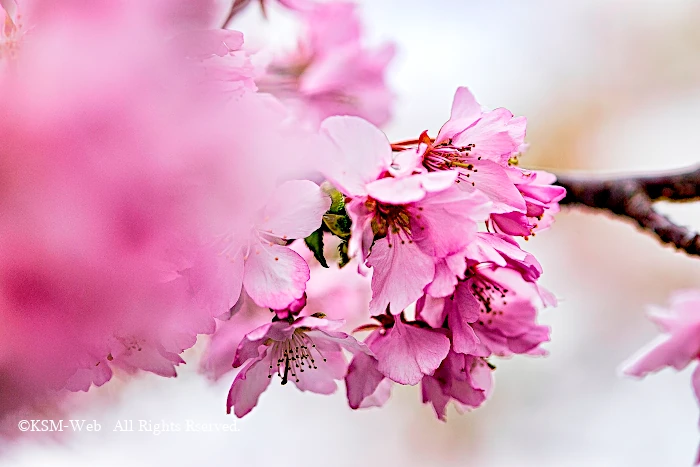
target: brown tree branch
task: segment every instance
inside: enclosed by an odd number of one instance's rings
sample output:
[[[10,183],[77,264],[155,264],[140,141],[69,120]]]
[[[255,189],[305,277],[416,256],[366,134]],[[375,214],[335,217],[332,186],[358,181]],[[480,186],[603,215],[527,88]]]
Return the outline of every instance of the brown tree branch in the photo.
[[[581,176],[557,175],[557,184],[567,189],[567,196],[560,201],[561,205],[581,205],[596,209],[605,210],[615,215],[635,221],[642,230],[652,233],[663,242],[670,244],[690,255],[700,256],[700,234],[678,225],[654,209],[653,203],[659,200],[682,201],[700,201],[700,165],[684,171],[671,174],[613,178],[593,178]]]

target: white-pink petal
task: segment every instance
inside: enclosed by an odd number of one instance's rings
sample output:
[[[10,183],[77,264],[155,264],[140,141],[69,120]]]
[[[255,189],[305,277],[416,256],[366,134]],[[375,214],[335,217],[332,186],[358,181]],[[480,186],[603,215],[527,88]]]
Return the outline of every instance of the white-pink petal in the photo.
[[[284,309],[295,300],[300,299],[304,292],[306,284],[310,277],[310,270],[308,264],[299,254],[284,246],[262,242],[251,242],[252,244],[245,264],[244,283],[245,290],[258,306],[279,310]]]
[[[326,194],[313,182],[306,180],[294,180],[285,182],[274,190],[264,209],[262,218],[256,226],[259,230],[275,237],[285,239],[294,239],[305,238],[321,226],[323,214],[329,209],[331,202],[330,197]]]
[[[384,133],[373,125],[362,118],[349,116],[335,116],[328,118],[322,122],[320,132],[325,135],[330,143],[330,150],[325,159],[321,161],[323,174],[344,194],[354,196],[362,196],[366,194],[366,185],[375,180],[390,167],[392,160],[392,153],[390,144]]]
[[[378,201],[397,205],[420,201],[429,193],[444,191],[453,185],[458,175],[457,171],[440,171],[436,172],[417,174],[402,178],[387,177],[370,183],[366,186],[367,194]]]

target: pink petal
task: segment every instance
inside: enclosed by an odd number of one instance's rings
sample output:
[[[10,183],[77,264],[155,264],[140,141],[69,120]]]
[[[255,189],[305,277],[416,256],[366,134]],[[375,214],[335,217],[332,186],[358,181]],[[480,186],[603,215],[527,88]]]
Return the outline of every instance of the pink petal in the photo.
[[[447,405],[450,401],[451,397],[444,393],[442,385],[436,378],[429,376],[424,376],[421,382],[422,396],[422,401],[425,403],[430,402],[439,420],[446,421],[446,411]]]
[[[468,372],[468,378],[472,386],[477,389],[484,391],[487,395],[491,392],[493,385],[493,370],[485,363],[483,359],[471,356],[466,356],[465,361],[467,366],[472,369]]]
[[[440,171],[428,173],[417,174],[402,178],[387,177],[368,184],[366,188],[369,195],[375,199],[382,202],[394,204],[404,204],[421,200],[429,193],[442,191],[452,186],[459,174],[454,171]]]
[[[391,234],[387,237],[376,242],[366,263],[373,268],[372,283],[372,298],[370,302],[370,313],[374,315],[384,313],[389,305],[392,314],[399,313],[412,303],[422,296],[424,287],[433,279],[435,267],[433,258],[423,253],[414,243],[403,242]]]
[[[227,413],[231,414],[231,409],[233,406],[235,415],[240,418],[249,413],[257,404],[260,395],[266,390],[270,383],[269,373],[270,357],[268,354],[265,358],[253,360],[240,370],[236,376],[229,391],[227,401]]]
[[[307,335],[313,339],[315,343],[324,342],[332,342],[354,354],[363,353],[373,356],[372,351],[363,343],[358,341],[353,337],[343,332],[317,329],[307,332]]]
[[[360,353],[355,356],[349,366],[345,379],[347,390],[347,396],[349,404],[352,409],[356,409],[367,406],[380,406],[383,398],[381,394],[375,399],[365,403],[369,399],[377,392],[382,381],[388,381],[377,369],[377,360],[371,356]]]
[[[694,392],[696,398],[700,403],[700,364],[698,364],[693,372],[691,381]]]
[[[390,144],[384,133],[368,122],[358,117],[344,116],[328,117],[321,125],[321,133],[326,135],[332,146],[326,162],[324,173],[338,189],[346,195],[359,196],[366,194],[365,185],[375,180],[391,165],[392,157]]]
[[[270,330],[274,327],[276,328],[286,323],[280,322],[275,323],[268,323],[258,327],[245,335],[238,345],[233,363],[233,367],[238,367],[242,365],[248,360],[256,358],[260,356],[260,347],[269,337]]]
[[[421,381],[424,375],[432,375],[447,355],[450,348],[450,343],[448,338],[440,332],[408,325],[397,319],[392,327],[384,338],[378,340],[372,348],[377,356],[378,364],[377,369],[387,377],[401,384],[414,385]]]
[[[506,234],[516,236],[521,236],[528,237],[531,233],[531,229],[529,220],[525,214],[517,212],[510,212],[512,213],[497,214],[493,214],[490,219],[495,223],[498,228],[497,230]]]
[[[310,277],[310,271],[307,263],[301,256],[289,248],[277,245],[260,242],[252,242],[248,258],[245,264],[244,285],[247,293],[259,306],[274,309],[283,309],[303,295],[306,283]]]
[[[511,180],[502,166],[493,161],[485,159],[480,160],[474,158],[469,161],[475,170],[464,171],[470,175],[470,180],[474,185],[464,182],[460,183],[458,186],[466,191],[470,191],[474,189],[481,191],[494,203],[490,212],[497,213],[503,213],[515,211],[525,212],[526,208],[526,204],[522,194]]]
[[[411,148],[393,153],[392,165],[389,168],[389,173],[393,176],[399,178],[408,176],[417,171],[424,171],[422,164],[424,153],[427,147],[424,143],[415,148]]]
[[[667,366],[672,366],[678,370],[682,369],[700,354],[700,341],[698,338],[698,330],[696,326],[673,335],[667,336],[660,336],[639,352],[637,356],[624,366],[623,372],[628,375],[642,377],[650,373],[658,371]]]
[[[384,405],[388,400],[391,394],[391,390],[394,384],[391,380],[384,378],[379,384],[374,392],[363,400],[359,407],[360,408],[380,407]]]
[[[436,139],[435,143],[439,144],[446,141],[470,126],[480,118],[482,113],[481,107],[476,100],[472,93],[465,87],[459,87],[456,92],[453,100],[450,119],[443,126],[440,130]]]
[[[9,17],[12,22],[15,23],[17,22],[17,5],[16,0],[0,0],[0,8],[4,9],[6,13]]]
[[[445,258],[441,258],[436,263],[435,276],[432,282],[426,287],[425,292],[432,297],[447,297],[453,293],[458,282],[458,279],[452,267]],[[463,256],[461,259],[462,266],[461,271],[466,270],[466,261]]]
[[[359,255],[359,263],[364,263],[371,249],[374,239],[374,234],[371,227],[371,222],[373,218],[373,213],[368,210],[365,205],[365,200],[361,199],[354,199],[346,205],[346,211],[351,219],[352,223],[351,230],[351,235],[348,247],[348,255],[353,258]]]
[[[317,367],[309,369],[307,366],[302,373],[301,368],[296,369],[297,381],[290,374],[290,380],[292,380],[301,391],[308,391],[320,394],[333,394],[337,389],[337,385],[336,380],[342,379],[346,374],[348,365],[342,353],[338,351],[332,352],[324,352],[322,357],[316,354],[315,350],[311,350]]]
[[[509,132],[508,124],[512,118],[512,114],[505,109],[497,109],[490,112],[483,114],[482,118],[474,125],[459,134],[455,135],[453,144],[456,146],[465,146],[468,144],[475,144],[472,154],[477,155],[484,156],[496,161],[500,161],[518,150],[519,144],[513,138]]]
[[[88,368],[79,368],[67,381],[64,388],[72,392],[83,391],[87,392],[93,384],[98,387],[102,385],[111,379],[113,373],[107,361],[100,361],[99,365]]]
[[[456,289],[455,294],[451,297],[445,299],[445,307],[447,311],[448,321],[449,326],[452,333],[452,342],[454,351],[461,354],[471,354],[476,350],[479,340],[470,324],[475,322],[479,319],[480,304],[470,292],[468,287],[464,284]]]
[[[445,307],[445,298],[437,298],[426,294],[417,301],[416,308],[417,317],[429,325],[434,328],[441,328],[447,315],[447,311]]]
[[[256,227],[260,230],[273,236],[284,239],[294,239],[305,238],[321,226],[323,214],[329,209],[331,201],[330,197],[323,192],[317,184],[307,180],[292,180],[284,183],[274,190],[264,210],[263,218]]]
[[[491,203],[480,193],[466,193],[453,186],[442,192],[429,194],[421,201],[411,208],[411,230],[413,234],[413,239],[423,252],[436,258],[444,258],[460,251],[471,241],[475,238],[477,231],[476,221],[487,219]]]

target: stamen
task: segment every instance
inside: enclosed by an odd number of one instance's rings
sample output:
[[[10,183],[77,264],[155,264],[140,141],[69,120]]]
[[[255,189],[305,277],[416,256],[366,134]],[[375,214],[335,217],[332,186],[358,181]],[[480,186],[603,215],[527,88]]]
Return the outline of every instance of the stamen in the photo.
[[[480,312],[493,315],[502,315],[503,311],[496,309],[500,307],[499,301],[503,305],[507,305],[509,290],[501,285],[492,280],[482,276],[473,276],[471,286],[470,286],[472,295],[480,302]],[[483,325],[483,320],[478,323]],[[491,324],[491,320],[488,320],[488,324]]]
[[[326,360],[311,339],[306,333],[308,329],[297,328],[291,336],[284,341],[278,341],[273,344],[270,350],[270,362],[268,378],[272,378],[274,368],[280,378],[283,386],[292,378],[296,383],[300,382],[300,376],[305,370],[318,369],[318,367],[309,347],[310,346],[326,363]]]

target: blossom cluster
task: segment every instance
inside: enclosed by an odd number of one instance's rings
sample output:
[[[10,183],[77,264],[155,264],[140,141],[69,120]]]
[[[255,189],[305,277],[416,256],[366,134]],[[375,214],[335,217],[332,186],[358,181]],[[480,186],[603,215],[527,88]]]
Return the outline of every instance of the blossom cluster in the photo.
[[[0,0],[0,382],[0,422],[11,414],[60,398],[65,391],[85,391],[108,382],[116,372],[146,371],[171,378],[200,334],[211,334],[201,369],[215,379],[236,368],[226,407],[240,417],[250,412],[273,379],[293,383],[301,390],[329,395],[344,381],[350,408],[380,406],[388,399],[392,384],[421,385],[423,397],[443,420],[450,400],[461,410],[481,406],[492,388],[493,356],[541,355],[550,330],[536,322],[540,308],[556,304],[553,295],[537,284],[543,268],[518,243],[549,227],[564,191],[549,173],[520,168],[519,158],[525,149],[526,121],[504,109],[486,110],[466,87],[457,89],[450,117],[433,139],[424,131],[417,139],[391,143],[378,127],[389,119],[393,97],[384,80],[394,47],[367,48],[355,4],[280,0],[305,25],[296,51],[269,58],[247,48],[243,32],[221,28],[223,13],[211,1],[159,0],[151,2]],[[224,23],[235,27],[235,15],[251,2],[235,0]],[[337,257],[339,266],[328,266],[330,256]]]

